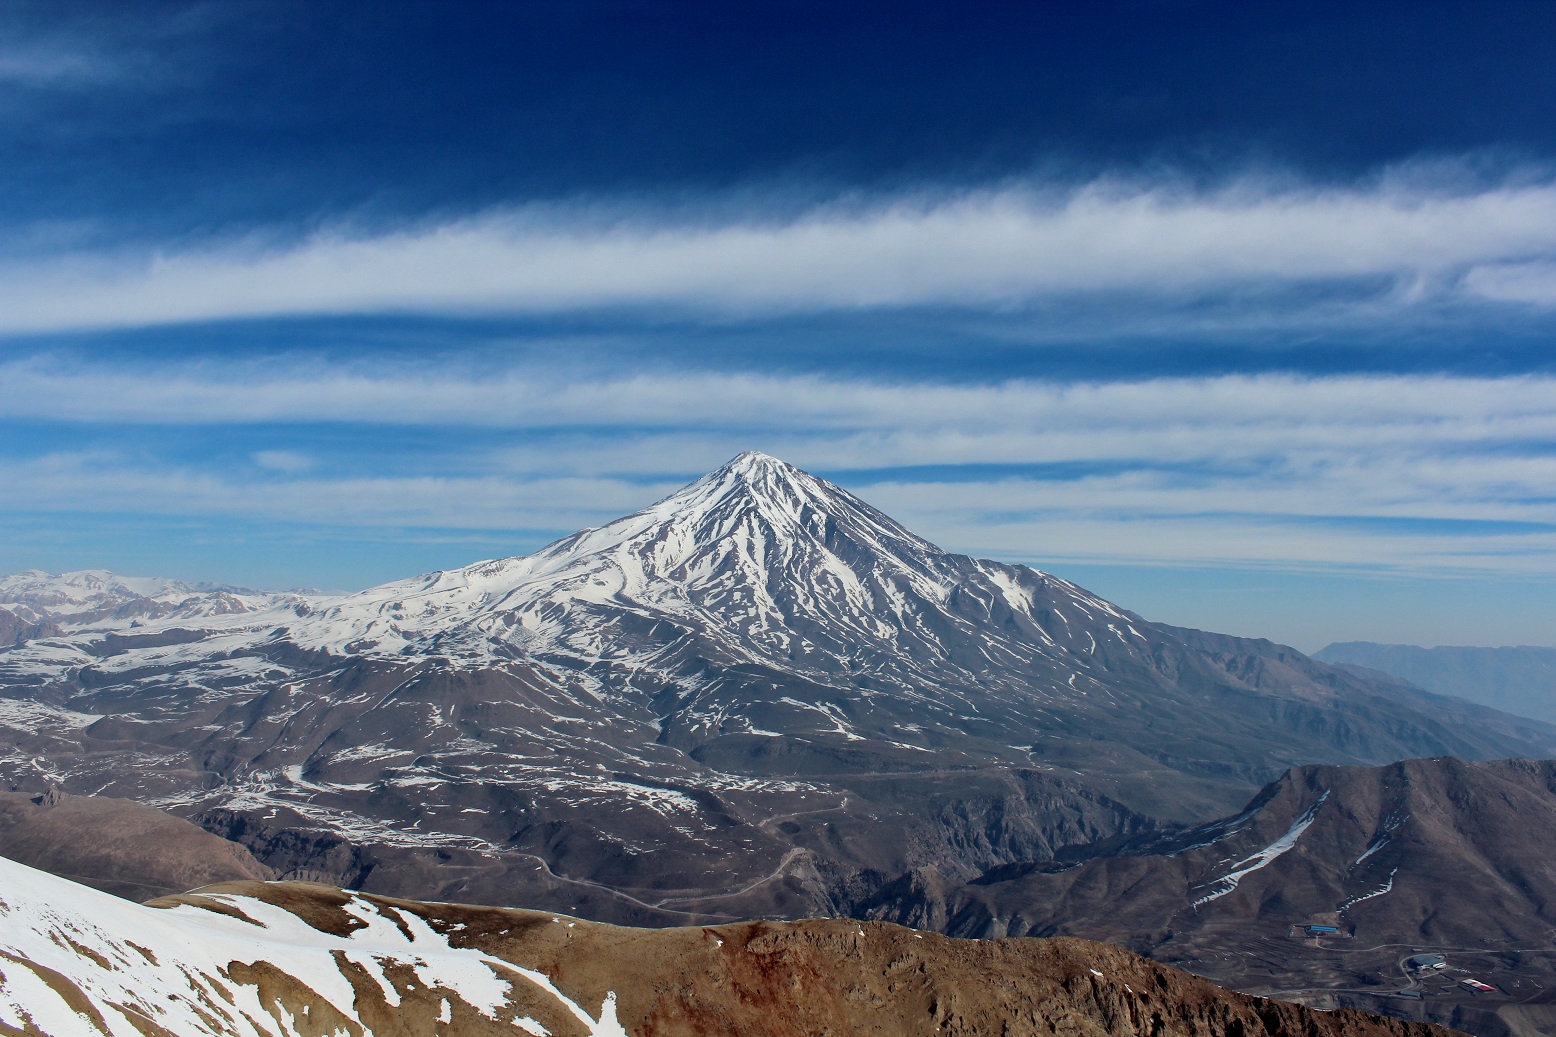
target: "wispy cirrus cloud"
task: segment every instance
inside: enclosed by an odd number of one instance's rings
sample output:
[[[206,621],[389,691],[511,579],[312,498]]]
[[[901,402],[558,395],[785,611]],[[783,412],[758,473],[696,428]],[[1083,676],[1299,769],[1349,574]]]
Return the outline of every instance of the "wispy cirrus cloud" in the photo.
[[[1076,187],[1030,182],[998,189],[934,190],[821,205],[782,216],[730,215],[730,207],[711,206],[701,216],[621,202],[524,206],[443,222],[374,231],[328,230],[280,247],[253,240],[34,257],[0,266],[0,332],[16,333],[298,315],[381,313],[544,314],[605,308],[663,308],[723,315],[890,307],[943,306],[1001,309],[1047,298],[1114,293],[1157,295],[1278,290],[1311,284],[1353,284],[1400,307],[1423,298],[1507,299],[1509,281],[1556,259],[1556,182],[1545,176],[1491,185],[1423,186],[1407,178],[1384,176],[1366,185],[1335,188],[1248,177],[1211,190],[1171,180],[1104,179]]]
[[[0,43],[0,83],[30,87],[54,87],[83,84],[96,85],[112,81],[117,75],[117,69],[101,55],[75,48],[66,48],[55,45],[18,45],[14,43]]]
[[[1464,278],[1465,288],[1483,298],[1504,302],[1519,302],[1544,307],[1556,306],[1556,261],[1543,259],[1528,262],[1496,263],[1479,266],[1469,271]]]
[[[114,365],[41,356],[0,363],[0,418],[127,424],[368,423],[525,429],[668,427],[804,432],[957,428],[964,436],[1006,436],[1022,428],[1065,447],[1045,452],[1030,440],[1002,452],[993,443],[964,447],[905,442],[902,455],[874,455],[881,464],[1032,461],[1075,456],[1089,441],[1105,454],[1120,443],[1096,438],[1106,430],[1123,437],[1137,427],[1164,446],[1205,423],[1243,430],[1242,444],[1261,442],[1254,430],[1267,427],[1274,443],[1295,435],[1339,445],[1364,434],[1365,442],[1556,436],[1556,380],[1552,376],[1348,375],[1322,377],[1284,373],[1056,382],[1026,378],[971,385],[826,376],[689,371],[583,376],[542,367],[483,368],[466,373],[440,371],[437,364],[378,365],[283,361]],[[847,464],[841,455],[824,459],[833,467]]]
[[[133,91],[199,84],[212,63],[221,61],[219,31],[225,26],[239,26],[265,12],[244,0],[195,0],[174,4],[130,4],[120,5],[62,4],[48,0],[11,0],[0,9],[0,84],[27,90],[62,91]]]
[[[273,447],[251,451],[249,475],[225,462],[161,459],[145,451],[11,453],[0,469],[0,509],[224,516],[344,527],[490,531],[510,535],[519,551],[552,535],[628,512],[750,446],[834,476],[914,528],[954,549],[1007,558],[1139,564],[1393,569],[1556,574],[1556,377],[1230,375],[1069,384],[1027,380],[968,385],[689,372],[581,379],[537,369],[459,376],[411,367],[388,371],[170,365],[132,370],[34,360],[0,366],[0,420],[47,418],[85,431],[101,426],[116,440],[138,423],[227,430],[253,424],[264,439],[291,425],[315,441],[307,452]],[[385,428],[433,428],[437,447],[403,458],[383,441]]]
[[[1071,480],[1035,479],[1018,475],[948,479],[839,477],[841,481],[918,532],[951,549],[1050,567],[1068,563],[1413,573],[1419,575],[1487,574],[1548,579],[1556,575],[1556,518],[1548,507],[1464,495],[1447,506],[1429,506],[1431,482],[1391,460],[1329,478],[1299,479],[1277,470],[1257,476],[1205,475],[1189,481],[1147,469]],[[1,503],[11,511],[154,515],[264,523],[267,528],[330,527],[411,543],[422,529],[439,539],[454,529],[504,536],[512,553],[523,553],[568,530],[594,525],[646,505],[681,484],[680,478],[526,477],[516,473],[451,476],[318,477],[259,483],[221,473],[127,458],[51,455],[22,461],[0,461]]]

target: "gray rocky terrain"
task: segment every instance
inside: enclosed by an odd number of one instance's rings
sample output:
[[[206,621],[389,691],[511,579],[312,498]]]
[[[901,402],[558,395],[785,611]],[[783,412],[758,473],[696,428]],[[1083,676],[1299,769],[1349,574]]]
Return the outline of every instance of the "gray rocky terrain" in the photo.
[[[1120,842],[1083,859],[1003,866],[969,882],[952,881],[928,868],[904,877],[859,913],[966,936],[1073,935],[1116,943],[1242,990],[1327,1006],[1347,1004],[1443,1022],[1477,1033],[1547,1032],[1556,1019],[1556,858],[1549,847],[1556,828],[1556,761],[1510,760],[1478,763],[1442,758],[1406,761],[1375,768],[1316,766],[1295,769],[1263,789],[1242,812],[1212,823]],[[1445,954],[1449,969],[1421,974],[1404,967],[1410,955]],[[1459,981],[1475,977],[1497,990],[1472,993]],[[1331,927],[1334,933],[1309,934],[1308,925]]]

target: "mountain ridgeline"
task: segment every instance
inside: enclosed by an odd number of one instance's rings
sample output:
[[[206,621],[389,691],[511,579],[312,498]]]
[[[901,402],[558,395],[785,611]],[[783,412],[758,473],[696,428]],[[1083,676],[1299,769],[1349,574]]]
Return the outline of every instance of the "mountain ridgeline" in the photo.
[[[1423,688],[1546,722],[1556,722],[1556,648],[1536,646],[1478,647],[1442,646],[1428,648],[1411,645],[1381,644],[1369,642],[1345,642],[1328,645],[1314,657],[1331,664],[1359,667],[1389,675]]]
[[[370,1037],[446,1034],[461,1037],[860,1037],[889,1034],[953,1037],[1036,1037],[1058,1033],[1122,1037],[1450,1037],[1447,1030],[1347,1011],[1334,1014],[1237,994],[1113,947],[1073,940],[968,942],[875,922],[823,920],[650,930],[620,928],[546,913],[393,900],[308,884],[233,883],[139,907],[0,859],[0,1032],[48,1037]]]
[[[666,925],[867,912],[955,929],[1039,931],[1058,922],[1029,914],[1021,924],[979,899],[1036,864],[1052,869],[1141,847],[1237,811],[1288,768],[1316,764],[1362,767],[1415,757],[1483,759],[1556,755],[1556,728],[1322,663],[1284,646],[1151,623],[1049,573],[942,551],[842,489],[768,456],[749,452],[639,513],[558,541],[533,555],[493,560],[346,595],[280,594],[88,573],[17,575],[0,581],[10,645],[0,649],[0,779],[19,793],[89,793],[147,803],[242,845],[266,873],[393,896],[524,905],[626,924]],[[44,813],[16,810],[17,824],[45,824]],[[949,889],[938,908],[919,886]]]

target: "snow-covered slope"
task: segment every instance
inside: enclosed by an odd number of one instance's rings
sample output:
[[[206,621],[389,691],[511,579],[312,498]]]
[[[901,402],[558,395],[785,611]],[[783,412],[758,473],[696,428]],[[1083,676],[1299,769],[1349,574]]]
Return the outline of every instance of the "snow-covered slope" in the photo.
[[[159,646],[143,658],[193,657],[281,641],[343,657],[391,658],[438,656],[457,666],[484,666],[522,655],[562,653],[579,660],[618,659],[651,666],[673,639],[641,629],[668,621],[728,662],[777,663],[818,680],[875,669],[916,685],[945,683],[946,669],[964,670],[956,642],[978,635],[999,643],[981,651],[1020,656],[1068,649],[1095,652],[1096,636],[1123,644],[1143,642],[1134,617],[1064,581],[1031,569],[951,555],[911,533],[852,495],[765,454],[750,452],[641,512],[565,538],[532,555],[497,559],[395,582],[336,599],[257,595],[93,572],[52,577],[31,573],[0,580],[0,600],[32,605],[57,621],[148,600],[178,607],[139,626],[148,632],[206,619],[214,644],[168,653]],[[979,629],[995,611],[1010,613],[1009,629]],[[1085,638],[1070,635],[1071,619],[1089,626]],[[143,661],[132,647],[122,666]],[[979,658],[972,665],[985,671],[992,659]]]
[[[476,1015],[516,1034],[539,1035],[547,1028],[533,1017],[533,1000],[549,1001],[597,1037],[624,1037],[611,994],[592,1014],[556,988],[545,974],[474,948],[457,946],[419,914],[352,896],[342,907],[350,931],[324,931],[289,911],[255,897],[213,894],[167,909],[136,905],[0,858],[0,1030],[52,1037],[143,1037],[149,1032],[181,1037],[295,1037],[300,1033],[372,1034],[375,1015],[426,1016],[426,1031]]]
[[[677,638],[651,627],[667,621],[723,662],[775,663],[822,681],[874,670],[899,683],[942,685],[953,672],[1060,650],[1096,651],[1097,639],[1139,644],[1138,619],[1060,579],[1030,569],[953,555],[923,540],[852,495],[765,454],[749,452],[644,511],[565,538],[532,555],[484,561],[458,570],[432,573],[335,599],[246,594],[158,580],[121,578],[97,572],[50,577],[29,573],[0,580],[0,600],[33,605],[58,622],[143,600],[178,606],[140,627],[149,631],[185,626],[199,617],[214,641],[176,651],[127,649],[120,666],[213,654],[279,642],[344,657],[389,658],[436,656],[459,666],[484,666],[523,655],[565,654],[573,659],[655,665]],[[959,644],[971,636],[992,640],[974,659],[962,659]],[[1002,628],[986,624],[994,613],[1010,614]],[[1089,628],[1082,638],[1071,633],[1072,619]],[[31,658],[45,671],[52,660],[39,654]],[[19,653],[5,662],[18,667],[26,657]]]
[[[156,577],[125,577],[103,570],[85,570],[59,574],[32,570],[0,577],[0,607],[31,622],[49,621],[66,628],[111,627],[160,619],[175,621],[250,612],[298,599],[299,595],[263,593],[237,587],[192,583]]]

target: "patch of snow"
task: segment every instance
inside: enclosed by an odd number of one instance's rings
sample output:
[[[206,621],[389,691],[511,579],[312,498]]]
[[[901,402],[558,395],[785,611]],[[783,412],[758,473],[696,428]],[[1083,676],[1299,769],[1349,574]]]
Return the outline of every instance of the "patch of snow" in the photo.
[[[1408,815],[1390,815],[1381,826],[1381,830],[1358,858],[1353,862],[1352,867],[1360,864],[1375,853],[1387,846],[1392,840],[1392,834],[1408,820]]]
[[[1353,906],[1366,900],[1385,895],[1391,891],[1398,868],[1397,867],[1390,872],[1386,882],[1378,888],[1369,892],[1348,899],[1337,907],[1337,911],[1344,911]]]
[[[101,719],[98,715],[79,713],[45,703],[22,699],[0,698],[0,727],[36,733],[46,728],[81,729]]]
[[[1295,820],[1285,834],[1265,848],[1239,861],[1232,871],[1208,883],[1213,891],[1193,901],[1192,906],[1196,908],[1213,901],[1234,891],[1243,877],[1266,866],[1296,845],[1299,838],[1313,822],[1319,809],[1330,794],[1326,788],[1314,804]]]
[[[596,1018],[559,990],[545,974],[471,948],[455,948],[418,915],[353,896],[346,910],[365,925],[344,937],[314,929],[293,914],[256,898],[226,895],[206,898],[233,910],[237,916],[187,904],[164,910],[140,906],[0,858],[0,1024],[20,1031],[32,1026],[50,1037],[75,1037],[93,1031],[112,1037],[141,1037],[145,1022],[178,1037],[294,1037],[298,1020],[278,1003],[262,1003],[257,985],[232,979],[230,964],[263,965],[282,973],[358,1025],[357,993],[337,958],[364,966],[393,1006],[383,966],[391,962],[411,968],[420,984],[446,993],[438,1018],[450,1022],[452,997],[495,1022],[500,1009],[511,1005],[515,972],[552,997],[594,1037],[627,1037],[617,1017],[614,993],[608,994]],[[102,1023],[80,1016],[68,997],[76,992]],[[75,991],[56,989],[51,976],[62,977]],[[545,1031],[515,1022],[535,1037],[546,1037]]]

